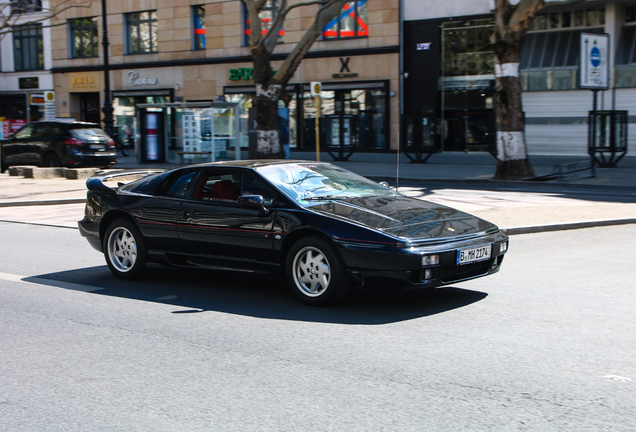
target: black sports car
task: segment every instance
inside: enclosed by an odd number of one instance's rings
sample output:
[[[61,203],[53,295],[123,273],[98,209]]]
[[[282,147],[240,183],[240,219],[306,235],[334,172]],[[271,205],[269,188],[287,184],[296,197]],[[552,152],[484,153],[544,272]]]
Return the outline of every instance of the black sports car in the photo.
[[[85,217],[79,224],[80,232],[96,250],[103,252],[110,270],[119,278],[134,278],[142,272],[147,261],[173,266],[203,268],[283,275],[294,294],[307,304],[322,305],[339,301],[354,287],[388,290],[433,288],[498,272],[508,245],[508,237],[493,224],[452,208],[404,196],[383,185],[328,163],[301,161],[237,161],[195,165],[149,175],[135,181],[109,188],[104,182],[118,173],[89,178]]]

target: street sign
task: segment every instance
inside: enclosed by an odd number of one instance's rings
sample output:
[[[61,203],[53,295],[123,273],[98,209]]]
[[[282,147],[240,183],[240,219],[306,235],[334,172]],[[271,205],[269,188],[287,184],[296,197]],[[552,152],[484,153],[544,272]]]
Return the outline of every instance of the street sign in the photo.
[[[582,32],[580,44],[580,89],[605,90],[609,89],[609,34],[586,33]]]
[[[310,87],[311,96],[316,97],[316,96],[320,96],[321,88],[322,90],[321,82],[311,82]]]

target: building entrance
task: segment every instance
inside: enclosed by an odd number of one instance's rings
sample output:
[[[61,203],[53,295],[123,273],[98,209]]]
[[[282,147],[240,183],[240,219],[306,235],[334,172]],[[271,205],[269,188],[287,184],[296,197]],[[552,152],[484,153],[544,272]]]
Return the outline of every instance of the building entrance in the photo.
[[[388,142],[388,135],[386,99],[386,92],[383,83],[374,84],[378,87],[362,88],[330,89],[330,84],[325,84],[321,93],[320,135],[321,147],[331,153],[342,151],[349,154],[358,150],[381,150],[386,149]],[[307,90],[303,97],[304,128],[303,135],[304,143],[303,148],[308,149],[315,148],[315,108],[314,99]]]

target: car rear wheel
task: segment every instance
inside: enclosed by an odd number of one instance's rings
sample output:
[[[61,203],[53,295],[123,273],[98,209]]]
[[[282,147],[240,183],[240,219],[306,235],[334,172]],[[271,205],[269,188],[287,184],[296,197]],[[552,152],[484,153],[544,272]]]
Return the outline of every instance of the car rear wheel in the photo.
[[[144,271],[146,262],[146,250],[142,236],[137,227],[131,221],[124,219],[118,219],[111,223],[106,232],[103,249],[107,263],[112,273],[118,277],[124,279],[131,279],[137,277]]]
[[[43,161],[43,166],[46,167],[58,167],[60,166],[60,162],[59,158],[57,154],[53,152],[49,152],[44,156]]]
[[[286,264],[286,276],[290,288],[297,298],[306,304],[316,306],[322,306],[339,302],[350,292],[350,283],[340,258],[335,250],[325,241],[317,237],[306,237],[296,242],[292,247],[287,257]]]

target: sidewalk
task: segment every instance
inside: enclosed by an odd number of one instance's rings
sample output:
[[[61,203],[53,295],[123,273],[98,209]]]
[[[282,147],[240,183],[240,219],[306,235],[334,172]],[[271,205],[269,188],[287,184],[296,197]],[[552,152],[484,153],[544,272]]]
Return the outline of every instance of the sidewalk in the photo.
[[[493,222],[513,234],[631,223],[636,223],[636,157],[627,156],[620,161],[617,168],[598,168],[596,178],[589,178],[589,171],[580,173],[577,177],[547,182],[504,182],[491,180],[495,171],[496,161],[490,154],[472,153],[449,153],[433,155],[426,164],[411,164],[406,156],[402,155],[398,166],[396,154],[355,153],[348,162],[333,162],[339,166],[379,181],[384,179],[395,186],[398,171],[400,192],[460,209]],[[5,173],[0,175],[0,221],[6,221],[75,228],[83,215],[86,189],[84,180],[50,179],[28,179],[21,177],[11,177]],[[589,158],[542,156],[531,156],[530,160],[537,176],[552,174],[555,165],[578,162],[582,165],[589,162]],[[121,157],[114,169],[156,168],[171,169],[180,166],[173,164],[138,164],[135,156]],[[315,153],[292,153],[294,159],[315,160]],[[321,161],[332,162],[333,158],[326,153],[321,153]]]

